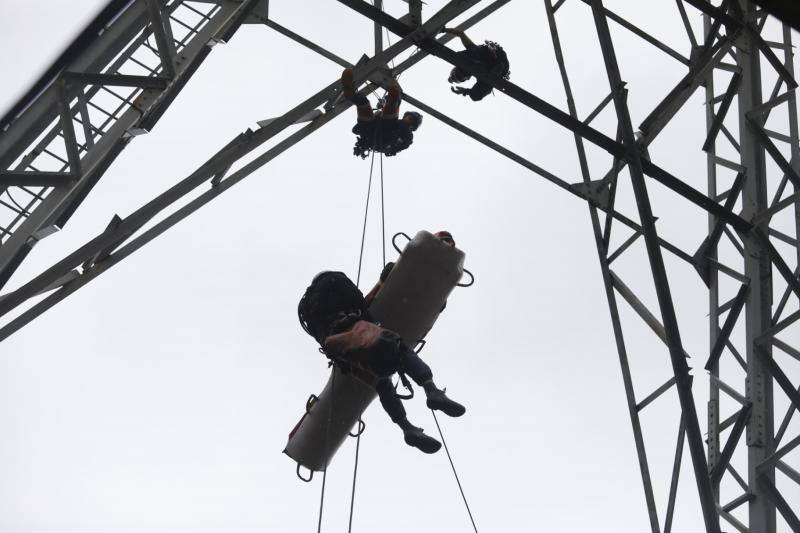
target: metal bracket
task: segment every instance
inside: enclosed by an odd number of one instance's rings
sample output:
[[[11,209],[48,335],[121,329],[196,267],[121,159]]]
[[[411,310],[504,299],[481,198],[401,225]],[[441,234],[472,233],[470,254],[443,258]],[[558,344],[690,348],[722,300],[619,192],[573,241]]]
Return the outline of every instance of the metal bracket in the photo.
[[[600,209],[607,210],[610,208],[610,194],[608,186],[603,180],[595,180],[588,182],[581,182],[570,184],[570,190],[582,197]]]
[[[115,243],[114,245],[103,249],[95,254],[89,259],[82,264],[82,268],[85,270],[90,268],[110,255],[114,249],[118,247],[120,243]],[[119,215],[115,214],[107,226],[105,232],[113,231],[118,228],[122,221],[121,217]]]

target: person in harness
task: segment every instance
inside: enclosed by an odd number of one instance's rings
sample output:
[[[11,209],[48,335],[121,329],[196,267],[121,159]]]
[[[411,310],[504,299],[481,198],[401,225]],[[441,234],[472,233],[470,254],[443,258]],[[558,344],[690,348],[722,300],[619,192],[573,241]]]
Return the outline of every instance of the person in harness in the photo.
[[[490,73],[498,76],[506,80],[510,78],[510,64],[506,53],[498,43],[491,41],[486,41],[481,45],[477,45],[468,38],[464,31],[452,28],[444,28],[440,32],[452,34],[460,38],[465,50],[458,52],[460,57],[476,65],[482,66]],[[479,101],[492,92],[492,85],[480,80],[476,80],[475,84],[469,88],[457,86],[451,87],[451,91],[462,96],[468,96],[474,101]],[[452,84],[467,82],[472,76],[469,72],[458,67],[454,67],[451,71],[447,81]]]
[[[304,330],[317,340],[325,354],[344,371],[351,371],[358,375],[366,377],[365,381],[372,382],[383,407],[393,422],[401,428],[406,443],[426,453],[434,453],[440,449],[441,443],[410,422],[400,399],[396,393],[391,379],[394,374],[400,372],[407,375],[425,390],[427,399],[426,403],[429,408],[441,411],[450,416],[457,417],[465,414],[465,407],[449,398],[435,385],[431,369],[402,339],[397,333],[381,327],[372,320],[367,309],[367,302],[358,287],[342,272],[326,271],[315,276],[298,305],[298,314]]]
[[[385,102],[382,107],[377,113],[373,112],[370,102],[365,95],[356,92],[353,82],[353,70],[347,67],[342,74],[341,81],[343,88],[343,96],[357,106],[357,123],[351,131],[357,135],[357,141],[354,147],[354,155],[365,159],[371,151],[378,151],[387,156],[393,156],[409,147],[413,141],[413,133],[422,124],[422,115],[416,112],[407,112],[399,119],[399,108],[402,97],[402,91],[397,81],[393,79],[388,91]]]

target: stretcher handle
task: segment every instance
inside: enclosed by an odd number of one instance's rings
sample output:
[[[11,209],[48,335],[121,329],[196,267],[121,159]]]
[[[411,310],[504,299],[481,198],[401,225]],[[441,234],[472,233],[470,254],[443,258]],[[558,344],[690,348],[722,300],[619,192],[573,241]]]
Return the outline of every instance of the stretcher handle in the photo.
[[[313,474],[314,474],[313,470],[308,469],[309,473],[308,478],[304,478],[300,473],[300,469],[302,465],[298,462],[297,464],[296,473],[298,478],[304,482],[308,483],[309,481],[310,483],[313,478]]]
[[[397,246],[396,242],[396,238],[401,235],[405,237],[408,241],[412,240],[408,235],[403,232],[397,232],[392,238],[392,244],[394,248],[398,253],[398,254],[402,254],[402,250]]]
[[[400,371],[402,372],[398,372],[400,378],[399,382],[395,386],[395,394],[399,399],[404,400],[408,400],[414,398],[414,390],[404,372]],[[408,392],[408,394],[401,394],[397,392],[397,388],[401,383]]]
[[[307,400],[305,409],[307,414],[310,413],[311,410],[318,400],[317,396],[313,394],[311,394]]]
[[[349,431],[349,435],[352,437],[357,437],[361,435],[364,431],[365,429],[365,424],[361,418],[359,418],[358,423],[358,430],[355,434]]]
[[[463,268],[463,273],[469,275],[470,279],[471,280],[467,283],[457,283],[457,286],[462,287],[469,287],[473,285],[475,281],[474,275],[468,270],[465,268]]]

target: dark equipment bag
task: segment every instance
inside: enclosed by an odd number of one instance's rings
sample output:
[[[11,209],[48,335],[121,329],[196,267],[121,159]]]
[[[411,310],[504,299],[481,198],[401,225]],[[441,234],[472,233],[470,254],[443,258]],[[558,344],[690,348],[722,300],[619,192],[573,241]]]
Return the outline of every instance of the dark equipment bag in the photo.
[[[321,344],[331,332],[330,328],[338,319],[345,315],[352,314],[359,315],[365,311],[364,296],[358,288],[344,273],[336,271],[325,271],[314,277],[311,284],[306,290],[298,305],[298,318],[304,330]]]

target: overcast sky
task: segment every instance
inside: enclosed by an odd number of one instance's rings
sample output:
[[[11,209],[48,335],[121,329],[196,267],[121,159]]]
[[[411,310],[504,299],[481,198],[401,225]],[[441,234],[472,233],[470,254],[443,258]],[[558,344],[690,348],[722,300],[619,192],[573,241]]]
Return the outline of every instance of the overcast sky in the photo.
[[[325,360],[296,321],[296,303],[313,275],[324,269],[343,270],[355,279],[369,164],[352,156],[354,110],[350,110],[3,342],[0,365],[0,533],[66,533],[311,531],[316,527],[321,475],[308,485],[295,478],[295,463],[280,453],[310,394],[319,392],[329,375]],[[477,279],[474,287],[454,291],[422,354],[449,395],[468,406],[464,418],[440,420],[479,530],[642,532],[649,527],[630,422],[586,204],[516,164],[427,116],[410,149],[384,161],[387,233],[449,229]],[[341,68],[266,27],[245,25],[228,45],[217,46],[154,130],[129,144],[64,230],[39,245],[11,283],[15,287],[101,231],[115,213],[124,216],[190,173],[237,134],[262,119],[279,115],[339,77]],[[365,413],[353,531],[470,531],[470,525],[444,452],[427,457],[406,445],[377,402]],[[572,183],[581,180],[572,134],[499,93],[477,104],[448,92],[448,64],[430,57],[399,79],[406,91]],[[1,109],[8,109],[105,2],[6,0],[0,6]],[[469,32],[474,40],[498,40],[509,53],[512,81],[567,110],[542,2],[516,0]],[[272,1],[272,18],[353,62],[372,49],[372,25],[337,2],[314,2],[313,9],[288,0]],[[639,124],[686,72],[684,65],[611,25],[634,124]],[[585,117],[609,90],[588,5],[568,0],[557,15],[580,117]],[[694,269],[666,253],[684,343],[693,360],[699,418],[704,429],[707,382],[702,366],[708,343],[707,295]],[[699,91],[650,149],[653,160],[705,191],[704,115]],[[672,389],[641,414],[662,524],[679,418],[677,397]],[[672,376],[667,351],[624,303],[620,303],[638,400]],[[653,199],[661,233],[692,254],[705,235],[706,215],[653,186]],[[690,49],[674,1],[606,2],[686,56]],[[329,469],[323,530],[346,532],[355,439],[343,445]],[[655,313],[657,308],[641,239],[613,268]],[[690,460],[686,452],[673,531],[699,531],[702,525]],[[369,286],[382,269],[379,206],[375,195],[368,224],[363,278]],[[436,437],[436,428],[421,396],[406,404],[411,420]],[[601,149],[588,149],[593,178],[601,178],[612,161]],[[613,137],[616,124],[611,106],[592,124]],[[628,185],[620,185],[620,210],[638,220]],[[398,15],[405,3],[385,0],[388,10]],[[690,18],[699,35],[703,19],[690,9]],[[631,234],[618,227],[612,249]],[[424,12],[429,15],[445,2],[429,0]],[[794,419],[788,435],[797,435],[800,424]]]

